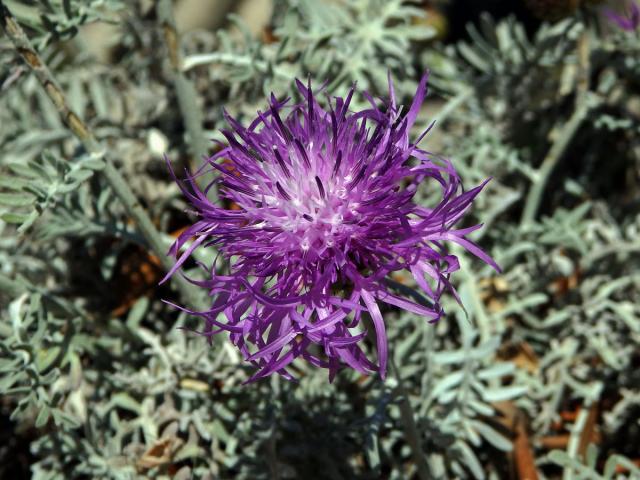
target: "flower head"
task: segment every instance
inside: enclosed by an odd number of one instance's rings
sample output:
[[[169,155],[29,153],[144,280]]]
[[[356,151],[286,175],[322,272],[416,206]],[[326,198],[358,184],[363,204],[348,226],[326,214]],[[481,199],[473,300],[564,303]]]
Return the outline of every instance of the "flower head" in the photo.
[[[621,15],[610,10],[606,10],[605,14],[611,22],[615,23],[618,27],[626,31],[635,31],[640,25],[640,7],[636,1],[632,0],[626,15]]]
[[[215,181],[223,199],[234,204],[234,209],[214,204],[197,186],[192,175],[179,184],[200,219],[181,234],[169,252],[179,258],[167,277],[175,272],[196,248],[215,247],[228,260],[228,273],[216,273],[215,265],[208,266],[208,280],[193,282],[209,291],[213,304],[207,312],[192,312],[206,319],[205,336],[225,331],[246,360],[259,367],[251,381],[277,372],[291,379],[286,367],[298,357],[316,366],[328,368],[331,380],[344,364],[363,373],[379,372],[384,378],[387,362],[387,340],[381,305],[394,305],[434,323],[443,313],[438,300],[447,289],[457,297],[448,277],[460,267],[457,258],[446,251],[446,244],[457,243],[497,269],[495,262],[465,237],[482,226],[455,228],[486,182],[464,193],[452,163],[438,159],[416,146],[428,130],[412,143],[408,137],[426,93],[427,75],[423,76],[409,109],[398,107],[390,79],[390,101],[380,107],[370,95],[364,94],[372,107],[356,112],[350,110],[354,87],[345,98],[328,99],[329,108],[323,108],[309,85],[296,81],[303,102],[291,105],[272,96],[267,109],[246,128],[224,112],[231,129],[221,131],[228,142],[207,163],[220,174]],[[391,273],[406,270],[427,299],[417,302],[390,280]],[[413,202],[418,185],[426,182],[440,195],[438,204],[430,208]],[[377,364],[366,356],[364,350],[368,325],[377,347]],[[193,243],[180,253],[191,238]]]

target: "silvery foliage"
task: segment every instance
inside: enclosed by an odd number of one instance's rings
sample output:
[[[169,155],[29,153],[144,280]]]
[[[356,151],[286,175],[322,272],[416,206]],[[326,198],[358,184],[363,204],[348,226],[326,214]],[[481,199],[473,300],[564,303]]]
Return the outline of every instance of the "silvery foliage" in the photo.
[[[272,40],[200,32],[186,37],[184,67],[198,89],[209,130],[221,125],[221,106],[238,115],[253,114],[266,92],[291,93],[293,77],[327,79],[331,91],[346,89],[353,81],[384,95],[387,69],[397,80],[397,94],[407,101],[419,69],[432,65],[435,89],[446,102],[436,117],[441,121],[424,144],[453,158],[467,186],[494,177],[472,213],[488,226],[479,240],[505,269],[500,277],[470,258],[456,281],[466,312],[451,302],[449,317],[433,327],[405,312],[385,311],[396,373],[384,382],[345,371],[329,386],[324,373],[299,364],[299,384],[276,378],[243,387],[250,371],[223,341],[209,347],[205,340],[178,327],[198,328],[197,320],[175,312],[159,300],[177,295],[170,291],[142,294],[123,308],[107,301],[123,263],[126,247],[145,244],[101,176],[99,166],[76,144],[37,84],[3,42],[3,94],[0,100],[0,284],[2,304],[0,327],[0,391],[12,441],[3,432],[1,469],[8,469],[18,441],[29,446],[33,478],[242,478],[410,478],[417,471],[404,414],[410,407],[429,474],[434,478],[505,478],[514,433],[500,420],[505,404],[527,415],[532,443],[551,432],[559,411],[608,401],[601,425],[600,451],[592,444],[582,459],[572,446],[580,440],[581,428],[573,428],[568,451],[535,450],[541,472],[551,477],[561,469],[567,478],[626,478],[616,468],[639,474],[627,456],[638,452],[610,450],[640,442],[638,431],[640,318],[638,145],[637,79],[640,73],[638,37],[615,33],[602,37],[576,18],[543,28],[531,39],[513,18],[496,24],[487,18],[469,32],[473,41],[445,48],[413,42],[430,38],[433,32],[410,21],[422,12],[402,1],[352,0],[345,4],[292,0],[276,5]],[[163,146],[176,161],[184,161],[182,123],[171,103],[170,82],[155,70],[166,52],[156,48],[160,30],[145,17],[123,12],[119,2],[43,2],[43,15],[27,16],[35,40],[76,110],[108,144],[152,218],[168,232],[184,207],[159,158]],[[519,222],[542,159],[577,98],[577,43],[589,35],[590,90],[602,100],[571,142],[571,150],[548,180],[535,222]],[[123,57],[109,70],[82,57],[65,58],[57,39],[67,40],[79,23],[103,17],[122,18]],[[537,358],[525,366],[512,351],[526,343]],[[431,191],[418,191],[419,200],[429,205]],[[407,279],[397,278],[398,288],[411,287]]]

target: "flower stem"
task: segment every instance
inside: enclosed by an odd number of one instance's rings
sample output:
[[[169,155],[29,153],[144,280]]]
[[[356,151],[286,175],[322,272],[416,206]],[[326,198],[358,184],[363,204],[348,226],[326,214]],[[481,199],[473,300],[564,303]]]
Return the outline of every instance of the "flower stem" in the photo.
[[[418,478],[421,480],[430,480],[432,476],[423,451],[419,430],[415,421],[415,413],[409,399],[408,394],[394,360],[390,358],[390,364],[393,375],[397,382],[397,386],[394,393],[399,397],[399,405],[401,420],[406,440],[411,450],[413,459],[417,468]]]
[[[80,141],[86,150],[93,158],[104,162],[104,167],[101,172],[137,226],[152,252],[158,257],[163,267],[168,270],[173,266],[173,262],[166,255],[168,245],[163,241],[162,234],[158,231],[150,218],[114,164],[108,152],[95,137],[91,130],[69,106],[64,94],[49,68],[32,46],[27,36],[5,4],[0,0],[0,25],[11,41],[15,49],[34,74],[55,106],[62,120],[69,129]],[[184,300],[195,306],[201,306],[200,298],[188,282],[182,277],[174,274],[172,281],[180,293]]]

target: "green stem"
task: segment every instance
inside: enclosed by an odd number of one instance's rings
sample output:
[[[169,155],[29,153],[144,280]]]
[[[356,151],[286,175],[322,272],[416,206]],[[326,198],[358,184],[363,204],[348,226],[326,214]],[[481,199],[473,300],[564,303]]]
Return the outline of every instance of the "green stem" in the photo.
[[[574,356],[577,349],[577,341],[569,339],[561,345],[558,351],[567,352],[563,355],[558,357],[560,360],[553,370],[557,375],[553,380],[552,386],[554,390],[551,399],[544,404],[544,408],[541,414],[543,418],[542,426],[540,432],[548,432],[555,415],[558,411],[563,400],[567,382],[567,372],[569,369],[569,365]],[[569,346],[565,346],[567,342]]]
[[[591,68],[590,61],[591,52],[590,47],[589,31],[585,30],[582,34],[577,44],[578,70],[576,89],[575,109],[569,120],[560,130],[554,142],[537,173],[532,186],[527,196],[521,222],[521,227],[529,225],[534,220],[541,202],[545,187],[552,172],[564,155],[571,142],[590,112],[599,103],[595,97],[590,96],[589,89],[589,80]]]
[[[419,430],[415,421],[415,413],[409,399],[408,394],[400,374],[396,366],[394,361],[390,358],[390,364],[392,372],[397,382],[397,386],[394,391],[399,397],[399,404],[401,420],[406,440],[411,450],[414,462],[417,468],[418,478],[421,480],[430,480],[432,477],[429,467],[425,459],[425,455],[422,447],[422,443]]]
[[[160,260],[163,267],[168,271],[173,265],[173,261],[166,256],[168,245],[163,241],[162,236],[124,179],[115,166],[107,150],[100,143],[89,128],[70,107],[63,92],[49,68],[32,46],[27,36],[4,3],[0,0],[0,24],[19,54],[34,74],[55,106],[61,119],[69,129],[80,141],[89,154],[94,158],[104,162],[102,173],[130,216],[134,221],[152,251]],[[182,276],[174,275],[171,282],[176,286],[185,301],[194,306],[201,307],[200,297],[196,295],[196,291]]]
[[[196,90],[183,71],[179,37],[176,27],[171,0],[159,0],[157,6],[157,15],[162,27],[171,65],[173,80],[179,107],[187,134],[188,149],[195,161],[199,161],[204,156],[208,156],[209,144],[204,134],[202,113],[197,103],[197,95]],[[203,191],[210,184],[214,177],[211,173],[198,177],[198,184]],[[217,199],[216,185],[209,188],[209,197]]]
[[[474,92],[472,88],[465,88],[458,92],[454,97],[450,98],[440,110],[434,116],[433,120],[437,125],[443,122],[454,112],[469,99],[471,98]]]
[[[198,66],[212,64],[220,64],[244,67],[250,66],[258,72],[266,74],[270,72],[276,77],[286,80],[294,81],[295,74],[284,66],[280,65],[273,65],[261,60],[226,52],[214,52],[205,54],[196,54],[190,55],[183,60],[181,70],[185,72]]]
[[[521,226],[525,226],[531,224],[535,217],[539,208],[546,185],[552,172],[561,159],[564,155],[583,122],[587,118],[588,114],[593,107],[593,102],[588,102],[589,98],[586,98],[580,102],[567,123],[560,129],[555,140],[537,172],[535,179],[525,201],[525,205],[521,221]]]
[[[432,359],[434,347],[435,325],[432,325],[426,322],[422,322],[423,334],[423,343],[424,347],[423,350],[425,353],[423,363],[423,368],[424,368],[421,380],[421,391],[424,394],[431,391],[432,387],[433,376],[431,371],[433,366],[433,362]],[[426,414],[426,410],[421,409],[421,414],[423,410]]]
[[[273,480],[278,480],[280,475],[277,457],[277,440],[278,418],[280,415],[279,403],[277,400],[281,393],[280,378],[279,376],[272,376],[271,381],[271,388],[273,395],[270,405],[270,428],[269,437],[266,443],[267,462],[270,474],[270,478]]]
[[[0,293],[3,293],[10,297],[14,298],[20,295],[25,292],[27,286],[22,283],[16,280],[11,279],[1,274],[0,275]]]
[[[619,243],[615,243],[611,245],[603,247],[583,257],[580,261],[581,268],[587,269],[595,262],[609,255],[627,255],[633,253],[640,253],[640,243],[633,243],[621,242]]]
[[[602,385],[598,382],[591,386],[591,390],[585,399],[577,417],[571,430],[570,437],[567,448],[567,454],[570,458],[577,459],[583,431],[586,425],[592,404],[599,399],[602,389]],[[572,468],[569,466],[564,468],[563,475],[563,480],[572,480],[574,479]]]

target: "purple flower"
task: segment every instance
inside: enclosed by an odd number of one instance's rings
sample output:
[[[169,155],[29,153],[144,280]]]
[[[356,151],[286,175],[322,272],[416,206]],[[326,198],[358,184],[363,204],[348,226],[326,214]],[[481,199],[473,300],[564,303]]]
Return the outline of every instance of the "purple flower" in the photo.
[[[610,10],[606,10],[605,13],[609,20],[625,31],[635,31],[640,24],[640,6],[634,1],[630,1],[630,9],[626,15],[620,15]]]
[[[231,129],[221,131],[228,143],[207,162],[219,175],[215,181],[223,199],[234,204],[232,209],[214,204],[189,175],[181,188],[200,219],[181,234],[169,252],[178,258],[169,278],[197,248],[216,247],[229,263],[227,273],[216,273],[215,265],[207,266],[207,280],[192,283],[208,290],[212,300],[211,308],[203,312],[188,311],[206,319],[206,337],[225,331],[246,360],[258,367],[250,382],[276,372],[292,379],[286,369],[296,357],[329,370],[330,381],[344,365],[366,374],[377,372],[384,378],[389,354],[381,305],[392,305],[435,323],[441,317],[440,296],[447,290],[459,299],[448,278],[459,268],[458,259],[447,251],[446,244],[456,243],[498,270],[496,263],[465,236],[482,226],[455,227],[486,183],[462,193],[460,179],[450,162],[440,160],[417,146],[429,128],[412,143],[408,136],[425,96],[428,74],[424,74],[409,110],[398,107],[390,78],[390,101],[380,107],[370,95],[363,93],[372,107],[357,112],[349,109],[355,87],[343,98],[328,99],[329,109],[322,108],[309,85],[296,81],[303,102],[289,106],[272,95],[268,108],[246,128],[224,112]],[[440,197],[436,206],[428,207],[413,202],[417,187],[425,182]],[[416,300],[412,290],[390,280],[391,273],[407,271],[427,299]],[[367,341],[367,326],[372,324],[377,350],[377,364],[367,358],[361,346]]]

